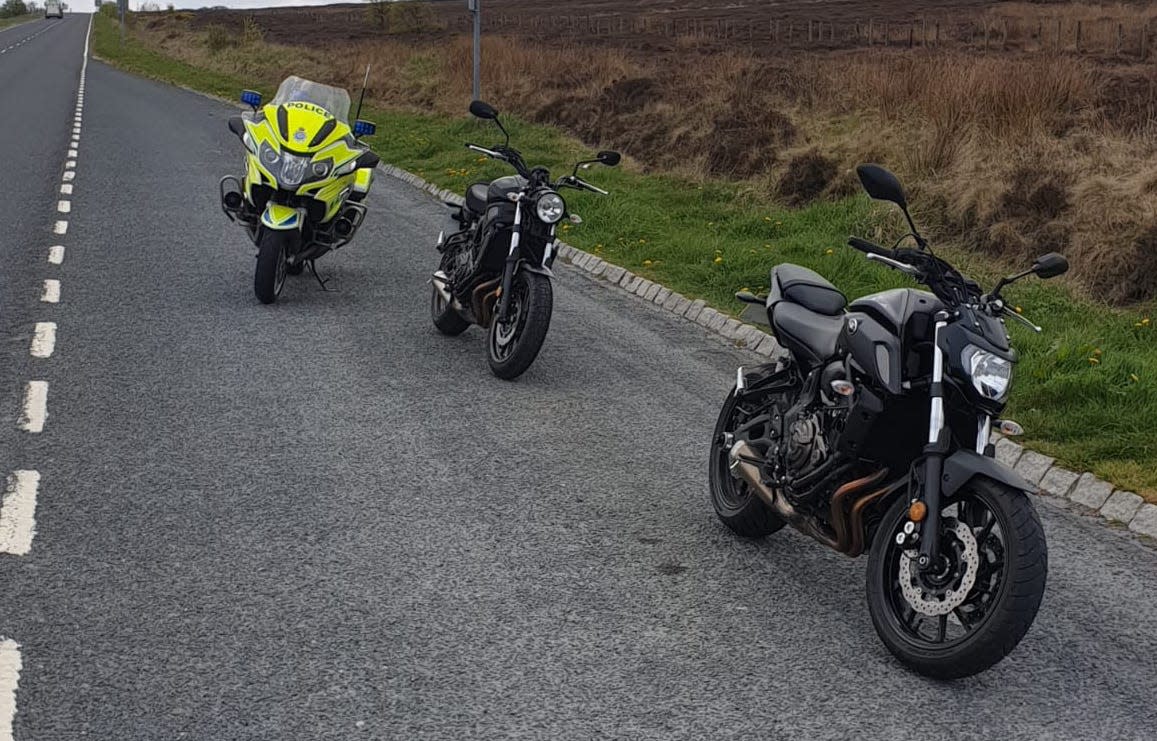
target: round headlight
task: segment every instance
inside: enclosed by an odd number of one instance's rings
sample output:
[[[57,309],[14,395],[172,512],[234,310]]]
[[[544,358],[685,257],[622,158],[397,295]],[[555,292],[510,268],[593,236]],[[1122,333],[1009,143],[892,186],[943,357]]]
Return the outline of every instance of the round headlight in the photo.
[[[314,162],[311,167],[312,174],[314,178],[319,179],[326,177],[329,173],[330,168],[332,164],[332,160],[322,160],[324,161]]]
[[[536,204],[536,210],[538,218],[542,221],[548,224],[552,224],[556,223],[562,219],[566,208],[564,200],[558,193],[552,192],[547,192],[538,197]]]
[[[1010,387],[1012,371],[1012,362],[995,354],[983,350],[970,344],[964,351],[963,358],[965,365],[969,370],[973,386],[985,398],[1002,401],[1006,398]]]
[[[281,158],[280,154],[267,142],[261,144],[260,157],[261,162],[268,167],[272,167],[278,164]]]

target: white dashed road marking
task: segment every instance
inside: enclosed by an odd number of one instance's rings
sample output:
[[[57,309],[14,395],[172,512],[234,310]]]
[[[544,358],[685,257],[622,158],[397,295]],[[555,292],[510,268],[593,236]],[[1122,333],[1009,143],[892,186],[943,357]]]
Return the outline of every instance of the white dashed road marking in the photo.
[[[37,471],[25,470],[16,470],[8,478],[0,512],[0,552],[16,555],[27,555],[30,551],[33,538],[35,534],[35,512],[40,475]],[[0,738],[3,738],[3,715],[0,711]],[[0,696],[4,689],[0,684]],[[0,704],[4,700],[0,697]]]
[[[53,322],[40,322],[36,324],[30,348],[30,353],[33,357],[44,358],[48,358],[53,354],[55,346],[57,325]]]
[[[63,245],[54,245],[49,248],[48,258],[48,262],[52,264],[59,265],[63,263],[65,249]]]
[[[61,185],[61,194],[66,195],[71,195],[73,192],[73,185],[70,183],[65,183]]]
[[[67,171],[63,173],[63,181],[72,181],[75,177],[75,171]]]
[[[55,234],[62,235],[66,234],[68,229],[68,221],[60,220],[55,223],[53,230]]]
[[[42,433],[47,416],[47,405],[48,383],[44,381],[30,381],[27,385],[19,425],[20,429],[32,433]]]
[[[52,303],[58,303],[60,299],[60,291],[61,293],[60,281],[55,279],[48,279],[44,281],[43,291],[41,297],[41,302]]]
[[[69,213],[71,210],[71,202],[67,200],[59,200],[57,206],[58,212],[63,213]]]
[[[13,741],[13,722],[16,712],[16,695],[22,664],[19,644],[10,639],[2,639],[0,643],[0,741]]]

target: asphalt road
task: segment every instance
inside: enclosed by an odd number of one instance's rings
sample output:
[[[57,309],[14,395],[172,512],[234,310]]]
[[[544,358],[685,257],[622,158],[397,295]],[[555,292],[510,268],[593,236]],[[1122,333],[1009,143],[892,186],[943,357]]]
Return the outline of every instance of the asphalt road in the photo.
[[[673,739],[1151,739],[1157,726],[1157,553],[1042,502],[1051,553],[1050,587],[1036,624],[1013,656],[981,677],[949,684],[924,680],[899,667],[874,636],[863,595],[864,567],[789,531],[761,543],[741,542],[715,522],[706,495],[705,452],[714,417],[738,364],[752,361],[689,325],[562,270],[552,331],[538,363],[517,383],[501,383],[488,373],[480,332],[444,339],[429,325],[426,282],[443,213],[429,197],[385,177],[376,182],[368,225],[354,244],[322,262],[337,291],[323,294],[309,277],[294,278],[275,307],[260,306],[252,296],[253,251],[217,208],[216,181],[241,163],[240,147],[224,126],[231,107],[89,63],[82,133],[66,236],[53,235],[87,19],[71,15],[48,34],[0,58],[0,220],[2,224],[0,465],[40,472],[35,538],[27,555],[0,554],[0,634],[20,644],[21,664],[14,725],[16,739]],[[16,429],[24,385],[31,378],[48,382],[47,422],[41,434]],[[33,326],[46,320],[59,324],[50,358],[29,357]],[[61,280],[60,303],[39,301],[44,279]],[[61,266],[44,260],[53,243],[67,248]]]

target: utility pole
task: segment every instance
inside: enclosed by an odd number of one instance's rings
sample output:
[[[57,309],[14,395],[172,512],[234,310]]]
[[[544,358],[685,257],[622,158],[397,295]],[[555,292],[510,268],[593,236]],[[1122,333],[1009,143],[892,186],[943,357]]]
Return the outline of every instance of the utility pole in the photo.
[[[467,0],[468,9],[473,15],[473,74],[472,99],[478,101],[481,97],[480,75],[481,61],[481,0]]]
[[[124,43],[125,27],[125,16],[128,0],[118,0],[119,19],[120,37],[120,44],[123,48]]]

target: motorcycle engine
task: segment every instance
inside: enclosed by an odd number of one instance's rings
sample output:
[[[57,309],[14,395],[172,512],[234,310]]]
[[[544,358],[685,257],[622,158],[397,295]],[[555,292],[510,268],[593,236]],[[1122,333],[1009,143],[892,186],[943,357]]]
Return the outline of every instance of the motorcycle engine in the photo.
[[[787,470],[796,476],[803,475],[818,466],[828,457],[828,445],[821,425],[819,413],[801,415],[791,422],[786,432],[786,444],[783,451]]]

